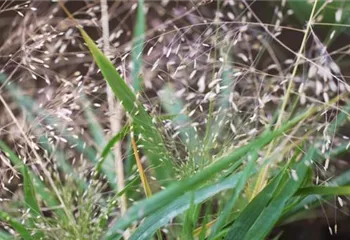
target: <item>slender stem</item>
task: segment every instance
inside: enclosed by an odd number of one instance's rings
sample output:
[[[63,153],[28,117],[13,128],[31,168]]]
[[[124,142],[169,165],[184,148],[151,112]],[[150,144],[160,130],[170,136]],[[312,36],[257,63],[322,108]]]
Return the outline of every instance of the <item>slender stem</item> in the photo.
[[[138,150],[134,137],[131,137],[132,149],[133,147],[134,154],[138,169],[140,177],[144,190],[145,193],[148,198],[152,196],[152,192],[149,184],[145,173],[142,165],[141,160],[139,155]]]
[[[123,108],[118,100],[116,100],[112,90],[107,83],[106,88],[107,96],[108,108],[110,115],[109,120],[112,133],[117,133],[121,130],[122,126],[122,118],[124,114]],[[109,57],[110,52],[110,48],[109,37],[110,36],[109,29],[109,24],[108,7],[107,0],[101,0],[101,21],[103,36],[103,49],[106,56]],[[119,191],[125,188],[125,183],[124,168],[122,154],[122,147],[119,141],[115,146],[113,150],[114,155],[115,159],[115,169],[117,176],[117,187]],[[121,210],[121,215],[124,215],[127,210],[127,197],[124,193],[119,199],[120,208]],[[123,235],[125,239],[130,239],[130,233],[127,229]]]
[[[298,52],[296,61],[291,75],[289,81],[288,85],[282,104],[277,121],[274,129],[278,129],[281,125],[286,106],[289,100],[290,95],[293,87],[294,86],[293,81],[296,75],[298,69],[299,63],[302,57],[302,54],[304,50],[311,27],[313,23],[313,20],[318,0],[315,0],[313,6],[312,10],[309,17],[309,22],[308,20],[307,26],[304,32],[304,36],[300,47]],[[251,201],[262,189],[266,184],[267,180],[269,165],[265,165],[267,166],[263,167],[258,176],[255,187],[254,186],[253,192],[250,198]],[[271,152],[273,148],[274,144],[275,141],[272,141],[269,145],[267,151],[267,157]]]
[[[278,118],[277,122],[275,126],[275,129],[279,128],[281,124],[286,106],[288,102],[291,92],[293,85],[294,87],[293,81],[296,75],[298,68],[300,60],[302,57],[302,53],[304,50],[307,40],[311,27],[313,23],[313,19],[318,0],[315,0],[314,3],[307,25],[301,45],[298,52],[297,57],[292,73],[290,77],[289,82],[286,93],[285,94]]]
[[[60,203],[66,215],[72,224],[76,224],[75,218],[66,206],[54,181],[51,176],[51,174],[47,169],[44,164],[43,160],[35,148],[32,141],[29,139],[23,128],[4,99],[3,98],[1,94],[0,95],[0,101],[3,105],[7,111],[13,121],[19,130],[25,141],[34,154],[37,160],[36,162],[40,164],[41,169],[48,180]],[[78,234],[78,230],[74,227],[75,234]]]
[[[152,195],[152,191],[148,182],[147,177],[144,171],[138,151],[137,145],[135,140],[133,136],[132,135],[131,140],[132,146],[134,153],[135,158],[139,173],[142,184],[147,198],[150,198]],[[163,239],[161,233],[162,232],[158,229],[156,233],[158,238],[158,240],[162,240]]]

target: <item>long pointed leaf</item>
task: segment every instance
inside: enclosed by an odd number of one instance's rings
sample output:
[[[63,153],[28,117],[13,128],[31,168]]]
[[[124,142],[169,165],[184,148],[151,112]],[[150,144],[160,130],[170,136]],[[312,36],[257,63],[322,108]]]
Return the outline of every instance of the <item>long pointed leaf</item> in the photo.
[[[296,193],[297,196],[302,195],[300,196],[307,195],[332,195],[330,196],[339,195],[350,195],[350,186],[340,186],[336,187],[328,186],[314,186],[310,187],[307,187],[299,189]]]
[[[243,239],[245,234],[249,231],[249,229],[261,212],[264,207],[270,202],[273,195],[281,181],[285,172],[284,168],[272,181],[246,206],[234,223],[231,227],[226,239],[230,239],[230,237],[233,239]]]
[[[35,188],[34,188],[30,175],[26,166],[24,165],[22,166],[23,178],[23,186],[25,202],[26,204],[29,208],[31,212],[34,216],[40,216],[40,210],[39,205],[36,198]]]
[[[132,64],[133,64],[131,76],[132,76],[132,85],[136,92],[139,92],[141,89],[141,79],[140,74],[142,66],[142,54],[144,46],[144,41],[145,23],[144,4],[144,0],[139,0],[138,3],[137,13],[136,18],[136,22],[134,34],[134,38],[132,54]]]
[[[28,170],[27,166],[24,165],[22,166],[23,178],[24,198],[26,206],[27,207],[29,207],[31,215],[33,215],[29,219],[29,223],[31,227],[35,227],[34,220],[33,216],[34,217],[40,217],[41,215],[40,208],[36,198],[35,188],[34,186]],[[44,235],[41,231],[37,231],[33,236],[38,239],[43,239]]]
[[[193,197],[194,204],[198,204],[213,196],[222,191],[229,189],[234,188],[239,181],[242,174],[236,174],[228,178],[211,186],[203,188],[194,192],[190,192],[172,202],[172,203],[158,210],[154,213],[142,223],[131,237],[130,240],[136,240],[147,239],[152,236],[156,230],[166,225],[172,219],[186,211],[191,205],[191,200]]]
[[[107,232],[105,239],[111,239],[130,225],[135,221],[143,218],[147,216],[151,213],[169,203],[186,192],[196,187],[209,179],[219,172],[227,168],[230,164],[241,161],[243,156],[253,149],[259,149],[267,144],[281,134],[288,130],[302,119],[309,115],[312,112],[308,112],[299,116],[273,132],[266,131],[263,135],[245,146],[239,148],[232,153],[218,160],[210,166],[188,179],[177,182],[170,186],[165,190],[154,195],[152,198],[141,201],[136,205],[130,208],[124,216],[115,222]]]
[[[143,135],[139,140],[142,144],[152,163],[156,170],[158,178],[163,179],[169,177],[169,171],[165,171],[158,167],[162,164],[166,167],[172,167],[171,161],[164,144],[161,135],[153,124],[152,119],[148,114],[141,103],[138,102],[135,95],[127,85],[110,61],[101,51],[83,29],[80,28],[81,33],[96,63],[101,70],[101,72],[113,91],[115,95],[121,102],[125,110],[130,114],[135,126],[135,132]]]
[[[254,239],[264,239],[271,230],[282,214],[287,202],[294,194],[298,189],[302,183],[307,172],[308,166],[306,163],[310,163],[311,162],[315,152],[315,149],[312,148],[306,155],[303,160],[298,163],[295,170],[297,174],[298,178],[294,179],[290,177],[286,183],[276,189],[279,192],[274,192],[271,202],[267,205],[261,208],[258,212],[258,217],[250,216],[250,217],[254,222],[252,225],[250,219],[249,222],[245,221],[242,221],[242,217],[238,217],[238,218],[233,225],[225,239],[238,240],[247,239],[245,240]],[[256,201],[252,201],[247,208],[248,210],[243,210],[242,216],[246,216],[249,212],[249,208],[253,205],[260,204]],[[248,226],[249,230],[246,229]]]
[[[216,222],[212,228],[211,231],[209,238],[213,238],[221,229],[224,225],[225,224],[228,217],[231,212],[234,205],[237,200],[247,181],[252,172],[256,161],[258,157],[258,155],[256,151],[255,151],[250,155],[248,155],[248,161],[249,161],[243,172],[242,176],[239,180],[238,186],[234,189],[234,193],[233,194],[226,205],[225,206],[222,212],[219,216]]]
[[[119,132],[110,139],[103,149],[101,153],[101,158],[99,161],[99,162],[96,167],[98,172],[100,172],[102,168],[104,161],[108,155],[111,151],[115,144],[123,139],[130,131],[130,125],[125,125]]]

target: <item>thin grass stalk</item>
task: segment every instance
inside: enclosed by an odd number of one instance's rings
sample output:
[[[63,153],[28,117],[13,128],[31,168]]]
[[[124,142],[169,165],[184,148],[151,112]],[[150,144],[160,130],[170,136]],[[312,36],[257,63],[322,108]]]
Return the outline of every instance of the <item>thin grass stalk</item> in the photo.
[[[118,133],[122,128],[122,123],[121,123],[124,112],[122,107],[120,103],[115,97],[111,88],[107,83],[106,87],[108,107],[110,115],[109,120],[112,134]],[[125,188],[124,168],[122,154],[122,147],[120,142],[117,142],[113,148],[113,152],[115,160],[115,169],[117,176],[117,187],[119,191]],[[103,49],[106,56],[109,57],[110,52],[109,33],[109,24],[108,7],[107,0],[101,0],[101,21],[103,33]],[[118,199],[122,216],[124,215],[127,209],[127,195],[124,194]],[[130,233],[127,229],[123,235],[126,240],[130,237]]]
[[[40,165],[42,171],[47,178],[61,205],[66,215],[72,224],[76,224],[76,222],[72,214],[68,209],[59,192],[54,181],[51,176],[50,172],[46,169],[45,165],[41,157],[33,146],[32,142],[29,139],[24,131],[22,127],[14,115],[12,111],[6,102],[0,94],[0,100],[9,114],[12,119],[19,130],[25,141],[31,149],[36,157],[37,161]],[[73,227],[74,230],[77,234],[77,229]]]
[[[134,152],[135,158],[139,173],[140,178],[147,198],[153,197],[152,196],[152,191],[146,175],[142,165],[140,157],[138,151],[137,145],[135,140],[134,137],[131,137],[131,141],[133,150]],[[162,236],[160,230],[157,230],[157,235],[159,240],[163,239],[162,238]]]
[[[302,55],[302,53],[304,50],[311,27],[313,23],[313,20],[318,0],[315,0],[314,3],[312,10],[310,14],[309,20],[307,24],[302,42],[298,52],[297,57],[291,76],[290,76],[288,85],[282,104],[275,127],[275,129],[278,129],[281,125],[285,109],[289,99],[292,90],[293,84],[294,86],[293,81],[296,75],[298,68]],[[266,185],[268,172],[269,169],[269,165],[266,165],[261,171],[258,176],[257,181],[252,194],[251,199],[252,200],[263,188]],[[269,155],[274,145],[274,141],[272,141],[269,145],[266,156],[267,155]]]

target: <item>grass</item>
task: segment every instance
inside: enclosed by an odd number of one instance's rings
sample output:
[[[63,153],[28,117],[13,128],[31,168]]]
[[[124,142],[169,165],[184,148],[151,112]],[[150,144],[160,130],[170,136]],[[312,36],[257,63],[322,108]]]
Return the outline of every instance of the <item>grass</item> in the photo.
[[[67,14],[72,31],[76,31],[85,55],[92,58],[91,69],[95,67],[127,114],[121,121],[123,127],[106,139],[106,116],[92,106],[100,106],[95,95],[80,92],[80,87],[89,84],[90,73],[72,89],[72,95],[77,97],[80,108],[85,120],[78,136],[74,132],[79,123],[68,116],[48,112],[36,97],[28,95],[25,87],[14,81],[16,75],[1,72],[1,102],[20,134],[24,144],[16,145],[5,139],[0,141],[0,158],[13,170],[12,177],[20,180],[16,190],[22,194],[12,198],[1,198],[4,203],[0,215],[0,239],[141,239],[264,239],[271,237],[283,239],[283,233],[271,234],[276,227],[307,216],[309,212],[304,206],[317,210],[321,199],[339,198],[350,194],[350,174],[348,170],[333,175],[329,170],[350,149],[347,137],[339,137],[349,121],[349,106],[346,78],[331,68],[324,68],[322,56],[331,64],[339,63],[327,52],[314,56],[306,49],[312,39],[315,43],[310,51],[318,52],[321,44],[314,31],[317,19],[331,4],[315,1],[307,16],[298,16],[308,20],[298,52],[291,51],[296,60],[294,64],[282,70],[283,64],[278,62],[269,65],[265,71],[258,69],[260,57],[266,51],[276,60],[270,48],[262,48],[276,40],[276,34],[280,31],[278,23],[264,25],[260,19],[242,24],[231,33],[225,27],[228,22],[216,20],[209,24],[214,26],[211,34],[199,23],[199,38],[202,44],[184,46],[184,50],[196,46],[198,51],[204,49],[201,55],[180,55],[187,27],[177,28],[181,36],[175,35],[156,58],[151,57],[157,42],[166,41],[170,30],[151,41],[148,35],[146,13],[149,3],[140,0],[137,5],[129,7],[137,13],[130,53],[131,68],[129,81],[124,67],[118,68],[119,63],[105,54],[99,45],[80,24],[79,13],[70,13],[64,2],[58,4]],[[249,38],[263,30],[269,36],[259,48],[251,48],[246,56],[241,52]],[[314,80],[318,81],[324,77],[322,96],[310,94],[302,88]],[[127,156],[118,160],[114,150],[117,144]],[[162,79],[159,91],[147,92],[156,87],[150,79]],[[216,2],[217,12],[228,10],[226,5]],[[166,78],[177,80],[170,83],[164,83],[164,68],[169,72]],[[301,68],[307,69],[309,80],[302,80]],[[244,11],[228,13],[227,18],[239,17]],[[257,60],[249,63],[253,50],[259,52]],[[104,36],[105,44],[115,35],[109,33]],[[332,91],[334,78],[337,80],[337,92]],[[68,89],[69,81],[63,80],[63,90]],[[310,75],[312,66],[322,69]],[[178,56],[179,64],[175,65],[172,54]],[[250,30],[248,24],[264,27]],[[237,9],[251,10],[250,6],[243,5]],[[272,68],[280,73],[276,75],[269,73]],[[14,112],[12,102],[21,110]],[[242,71],[244,64],[248,64],[248,71]],[[301,6],[291,4],[293,10]],[[325,42],[331,44],[329,35]],[[126,177],[117,178],[121,172]],[[346,7],[334,5],[341,10]],[[192,57],[196,63],[187,61]],[[101,86],[92,84],[96,90]],[[266,26],[275,26],[273,31]],[[68,109],[62,107],[58,113]],[[119,201],[123,197],[127,202]],[[69,35],[69,30],[62,33]]]

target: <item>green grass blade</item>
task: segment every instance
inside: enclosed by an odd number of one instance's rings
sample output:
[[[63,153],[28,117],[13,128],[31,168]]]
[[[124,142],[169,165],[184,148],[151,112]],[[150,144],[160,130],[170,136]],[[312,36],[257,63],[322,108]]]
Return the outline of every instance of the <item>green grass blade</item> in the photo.
[[[135,127],[134,130],[137,134],[142,134],[142,138],[138,139],[142,144],[146,153],[149,157],[149,159],[155,168],[158,179],[165,179],[169,177],[169,171],[165,171],[159,167],[162,163],[166,167],[172,167],[171,161],[164,145],[162,137],[152,122],[152,118],[148,114],[144,108],[143,105],[138,102],[135,95],[127,85],[110,61],[101,51],[83,29],[80,29],[83,37],[94,59],[101,71],[104,77],[113,91],[115,95],[121,102],[124,108],[130,115],[133,121]]]
[[[326,7],[321,11],[320,16],[322,15],[322,19],[321,22],[325,24],[329,23],[330,24],[336,23],[337,24],[346,24],[343,26],[335,26],[329,27],[330,30],[328,31],[327,42],[325,42],[325,46],[329,46],[344,30],[345,32],[347,27],[345,25],[349,23],[349,17],[350,15],[348,10],[350,5],[348,1],[333,1],[328,3]],[[303,0],[298,1],[287,1],[288,4],[294,12],[299,21],[304,24],[308,19],[310,11],[311,13],[312,6],[309,1]],[[340,20],[337,21],[336,18],[337,11],[341,9],[342,14]],[[324,1],[319,1],[317,8],[318,10],[324,3]],[[333,35],[331,39],[330,37],[333,31]]]
[[[197,135],[194,129],[190,126],[191,120],[186,114],[181,112],[184,108],[184,104],[182,100],[176,97],[174,89],[169,85],[164,87],[158,94],[162,105],[168,114],[176,116],[171,120],[177,125],[182,127],[179,129],[180,135],[184,142],[186,142],[186,146],[191,154],[198,145],[198,141],[196,141],[195,136]]]
[[[211,230],[211,232],[209,238],[212,239],[221,229],[225,224],[239,196],[243,190],[254,168],[258,155],[256,151],[252,152],[254,153],[248,155],[248,161],[249,161],[247,165],[243,171],[242,177],[240,178],[236,188],[234,190],[233,194],[226,204],[224,208]]]
[[[21,237],[24,240],[33,240],[33,239],[30,233],[23,225],[13,218],[6,213],[0,210],[0,220],[1,220],[8,223]]]
[[[186,211],[191,205],[191,199],[193,199],[193,204],[199,204],[211,197],[222,191],[233,188],[237,185],[242,174],[238,173],[222,181],[207,187],[205,187],[194,192],[189,192],[182,196],[178,198],[170,204],[160,209],[155,212],[142,223],[137,229],[131,237],[130,240],[135,240],[148,239],[154,234],[156,230],[164,226],[172,219]]]
[[[242,222],[242,217],[238,217],[225,239],[239,240],[246,239],[264,239],[268,234],[274,226],[279,219],[282,214],[287,202],[294,194],[298,189],[304,180],[309,166],[305,163],[310,163],[316,150],[312,148],[297,165],[295,169],[298,178],[294,179],[287,174],[287,180],[285,183],[281,182],[274,193],[270,203],[264,207],[259,209],[257,218],[249,214],[249,210],[243,210],[242,216],[250,215],[250,218],[255,222],[251,224],[243,220]],[[253,200],[248,206],[259,204],[258,202]],[[247,226],[250,230],[246,230]]]
[[[246,206],[239,216],[239,219],[236,220],[230,228],[229,232],[226,238],[232,237],[232,239],[243,239],[245,234],[249,231],[249,229],[254,223],[255,219],[257,219],[262,210],[272,199],[273,195],[281,181],[285,173],[286,169],[284,168],[250,203]],[[237,236],[234,236],[236,232]]]
[[[295,195],[297,196],[320,195],[332,195],[330,196],[339,195],[350,195],[350,186],[339,186],[335,187],[329,186],[311,186],[313,187],[308,187],[302,188],[297,191]]]
[[[81,29],[81,33],[96,63],[100,69],[103,75],[115,94],[119,99],[126,110],[134,117],[137,122],[142,123],[143,118],[148,118],[145,117],[146,113],[143,107],[140,107],[136,100],[136,96],[127,85],[113,65],[108,59],[101,51],[87,34],[84,30]],[[137,111],[139,111],[139,117],[135,117]]]
[[[207,229],[208,224],[210,224],[209,220],[210,218],[210,211],[212,207],[213,206],[209,206],[211,205],[207,206],[206,212],[200,228],[195,229],[193,232],[194,237],[198,237],[199,240],[205,240],[206,236]]]
[[[38,108],[39,104],[35,100],[28,96],[24,94],[24,92],[14,83],[9,84],[7,83],[5,87],[20,106],[23,107],[30,118],[30,120],[35,121],[35,117],[34,112],[36,115],[47,116],[43,121],[50,126],[55,126],[62,127],[62,125],[58,119],[48,112],[41,108]],[[76,149],[85,155],[89,159],[92,161],[96,160],[96,155],[97,157],[96,151],[92,148],[88,147],[81,139],[76,139],[72,137],[70,132],[65,131],[60,132],[67,137],[66,138],[71,145],[77,145]],[[0,82],[3,83],[6,81],[6,76],[0,73]],[[50,152],[52,150],[46,149]],[[47,140],[43,142],[48,142]],[[43,140],[42,138],[39,140]],[[38,126],[33,126],[36,127]]]
[[[30,211],[33,216],[40,216],[40,210],[39,205],[36,198],[35,187],[34,189],[33,183],[29,174],[29,172],[26,166],[24,165],[22,166],[23,178],[23,183],[24,197],[26,205],[29,207]]]
[[[284,232],[280,232],[271,240],[279,240],[283,233]]]
[[[223,123],[227,120],[227,112],[231,104],[229,99],[232,92],[234,88],[232,84],[232,79],[234,79],[234,75],[235,71],[232,67],[228,65],[228,62],[233,63],[233,59],[231,59],[227,56],[225,56],[225,60],[222,67],[223,69],[221,76],[222,80],[222,87],[225,87],[218,93],[218,99],[216,105],[217,105],[216,109],[221,109],[217,116],[212,119],[212,123],[208,126],[209,130],[206,142],[209,145],[205,148],[210,149],[214,144],[215,146],[214,136],[218,134],[219,136],[229,134],[226,132],[224,132],[224,126],[228,125]]]
[[[103,130],[102,126],[100,124],[96,118],[95,114],[89,105],[87,105],[84,109],[85,114],[88,121],[89,132],[90,132],[99,151],[107,144]],[[107,149],[110,151],[104,153],[103,159],[98,161],[97,165],[96,163],[96,168],[98,172],[103,173],[107,178],[110,185],[113,189],[117,189],[116,178],[116,174],[114,161],[111,149]],[[84,101],[88,101],[88,100],[84,98],[83,97]]]
[[[118,198],[124,194],[134,186],[134,184],[140,180],[138,175],[134,179],[130,180],[130,182],[126,185],[124,189],[120,190],[117,194],[116,193],[110,201],[110,203],[114,203],[117,202]],[[100,219],[98,223],[99,228],[103,229],[107,226],[109,222],[109,218],[107,218],[103,216],[104,217],[100,217]],[[114,204],[113,204],[109,206],[111,209],[108,208],[107,210],[109,210],[106,212],[112,212],[115,206]]]
[[[328,128],[328,132],[332,134],[336,133],[339,127],[343,126],[345,123],[349,121],[350,109],[350,104],[349,104],[347,105],[346,105],[333,121],[331,123],[329,127]]]
[[[187,211],[186,210],[183,216],[183,220],[181,220],[182,226],[183,224],[182,232],[183,233],[179,234],[181,239],[184,239],[193,240],[193,236],[192,232],[194,231],[195,222],[194,221],[193,216],[195,213],[196,208],[194,192],[190,192],[189,197],[189,203]],[[153,215],[149,217],[151,218],[154,216]]]
[[[140,176],[138,175],[136,176],[131,180],[129,182],[125,187],[125,188],[121,190],[121,191],[116,194],[116,196],[117,198],[126,193],[129,189],[133,187],[136,182],[140,181]]]
[[[0,239],[5,240],[13,240],[13,236],[12,236],[6,232],[2,231],[0,231]]]
[[[317,207],[320,203],[318,195],[310,195],[304,198],[304,199],[291,209],[287,212],[284,215],[282,219],[285,220],[300,212],[305,210],[305,206],[308,206],[309,208],[313,207]],[[336,185],[341,186],[350,183],[350,170],[343,172],[340,176],[335,177],[333,180],[329,181],[329,186],[333,186]],[[328,156],[333,157],[338,156],[338,155],[348,151],[349,150],[345,148],[347,144],[343,144],[329,153],[328,152]],[[318,155],[317,157],[322,159],[323,160],[325,157],[319,153],[317,153]]]
[[[92,135],[93,138],[95,143],[97,144],[97,147],[102,147],[105,143],[106,141],[104,137],[103,130],[101,126],[96,119],[96,118],[92,110],[88,107],[84,108],[85,113],[88,120],[89,130]]]
[[[120,131],[120,132],[113,136],[105,146],[102,151],[101,154],[101,158],[98,163],[96,167],[97,171],[100,172],[101,172],[102,167],[105,160],[110,153],[111,153],[112,149],[116,143],[120,141],[126,136],[130,133],[131,128],[130,125],[125,125]]]
[[[36,198],[35,188],[34,186],[28,170],[27,166],[23,165],[22,167],[23,177],[23,184],[24,200],[27,208],[28,206],[31,214],[31,218],[29,218],[29,223],[31,227],[35,227],[34,221],[35,223],[35,217],[40,217],[41,215],[40,207]],[[37,231],[33,236],[38,239],[43,239],[44,235],[41,231]]]
[[[165,190],[156,194],[151,198],[142,201],[130,208],[125,215],[118,220],[111,226],[106,235],[106,239],[110,239],[119,232],[122,231],[129,226],[135,221],[143,218],[160,208],[163,207],[186,192],[202,184],[219,172],[228,168],[231,164],[242,160],[241,158],[253,149],[259,149],[267,144],[278,136],[287,131],[293,126],[312,112],[308,112],[302,115],[301,115],[284,125],[279,129],[273,132],[266,131],[263,135],[245,146],[239,148],[232,153],[216,161],[211,165],[188,179],[177,182],[170,186]]]
[[[36,191],[40,196],[42,200],[46,202],[48,206],[53,207],[57,207],[59,204],[55,196],[45,185],[40,179],[39,177],[35,175],[32,171],[28,169],[26,165],[23,164],[22,160],[18,158],[16,154],[2,141],[0,139],[0,149],[7,154],[8,157],[16,169],[18,167],[22,175],[25,175],[24,169],[27,169],[27,171],[33,182],[33,186],[34,186]],[[65,212],[60,209],[55,210],[55,211],[62,219],[66,217]]]
[[[144,4],[144,0],[139,0],[138,3],[136,19],[136,23],[134,33],[134,37],[132,53],[132,63],[133,65],[131,74],[132,80],[132,85],[136,92],[139,92],[141,89],[141,82],[142,78],[140,76],[141,71],[142,67],[142,54],[144,46],[144,41],[145,23]]]

